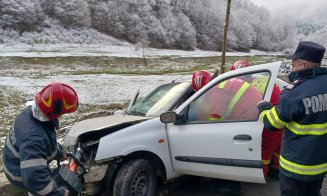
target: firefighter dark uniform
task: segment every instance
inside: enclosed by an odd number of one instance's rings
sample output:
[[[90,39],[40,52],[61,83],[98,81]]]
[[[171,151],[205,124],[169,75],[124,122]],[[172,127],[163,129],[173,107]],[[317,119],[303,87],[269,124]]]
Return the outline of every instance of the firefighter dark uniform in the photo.
[[[291,86],[282,91],[279,98],[279,105],[272,107],[270,103],[266,102],[259,104],[258,107],[261,119],[269,130],[276,130],[284,128],[284,132],[282,144],[282,148],[280,158],[280,170],[281,190],[283,195],[283,190],[292,193],[294,183],[298,184],[296,188],[301,187],[301,182],[303,182],[303,194],[299,188],[291,195],[319,195],[320,187],[327,170],[327,87],[327,69],[319,67],[315,67],[309,69],[301,70],[290,74],[290,81],[295,81],[293,86]],[[304,189],[311,182],[309,190]],[[287,183],[283,183],[286,178],[288,179]],[[295,181],[290,183],[290,179]],[[317,187],[316,189],[311,187]]]
[[[31,106],[24,109],[17,117],[10,130],[4,148],[4,154],[3,158],[4,164],[4,171],[9,181],[16,186],[27,190],[34,195],[64,195],[64,190],[62,187],[58,187],[51,177],[51,172],[48,166],[49,162],[57,158],[60,154],[57,147],[56,134],[56,128],[58,128],[58,120],[52,121],[42,122],[33,117]]]
[[[55,181],[48,165],[53,159],[63,158],[63,152],[58,149],[58,144],[56,140],[56,130],[59,126],[58,118],[64,114],[75,112],[78,106],[78,99],[77,94],[73,88],[66,84],[59,82],[53,82],[46,86],[33,97],[35,101],[32,105],[25,108],[16,118],[9,132],[4,148],[3,155],[4,171],[8,179],[12,184],[29,192],[29,195],[56,195],[60,196],[67,195],[69,191],[64,187],[59,187]]]

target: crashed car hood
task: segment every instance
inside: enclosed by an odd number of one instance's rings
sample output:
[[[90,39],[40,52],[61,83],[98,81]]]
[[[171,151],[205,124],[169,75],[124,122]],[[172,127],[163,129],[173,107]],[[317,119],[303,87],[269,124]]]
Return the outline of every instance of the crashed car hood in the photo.
[[[113,115],[111,116],[99,117],[78,122],[71,127],[73,128],[70,129],[65,137],[64,141],[64,145],[67,146],[73,145],[78,137],[83,134],[88,132],[102,130],[102,129],[114,127],[120,125],[127,123],[142,121],[149,120],[147,119],[151,119],[154,117],[134,116],[130,115],[126,115],[122,116]]]

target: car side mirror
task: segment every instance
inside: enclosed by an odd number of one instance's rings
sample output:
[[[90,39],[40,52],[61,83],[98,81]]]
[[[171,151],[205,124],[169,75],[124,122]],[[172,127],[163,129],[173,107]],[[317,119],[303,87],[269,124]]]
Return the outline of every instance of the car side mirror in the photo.
[[[175,112],[169,111],[170,112],[166,112],[160,115],[160,119],[162,123],[175,123],[177,118],[177,114]]]

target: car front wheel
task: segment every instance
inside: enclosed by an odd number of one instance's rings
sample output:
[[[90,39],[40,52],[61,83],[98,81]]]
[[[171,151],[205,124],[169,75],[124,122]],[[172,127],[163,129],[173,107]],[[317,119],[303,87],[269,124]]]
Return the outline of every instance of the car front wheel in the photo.
[[[115,196],[151,196],[155,195],[157,186],[157,180],[153,166],[147,160],[141,159],[131,160],[126,163],[119,171],[116,178],[113,191]]]

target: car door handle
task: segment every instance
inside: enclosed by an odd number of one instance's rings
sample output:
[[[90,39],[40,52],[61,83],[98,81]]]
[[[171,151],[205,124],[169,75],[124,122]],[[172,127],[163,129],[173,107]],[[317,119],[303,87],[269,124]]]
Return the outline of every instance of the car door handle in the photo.
[[[252,140],[252,137],[250,135],[240,134],[242,135],[237,135],[232,139],[236,140],[247,141]]]

